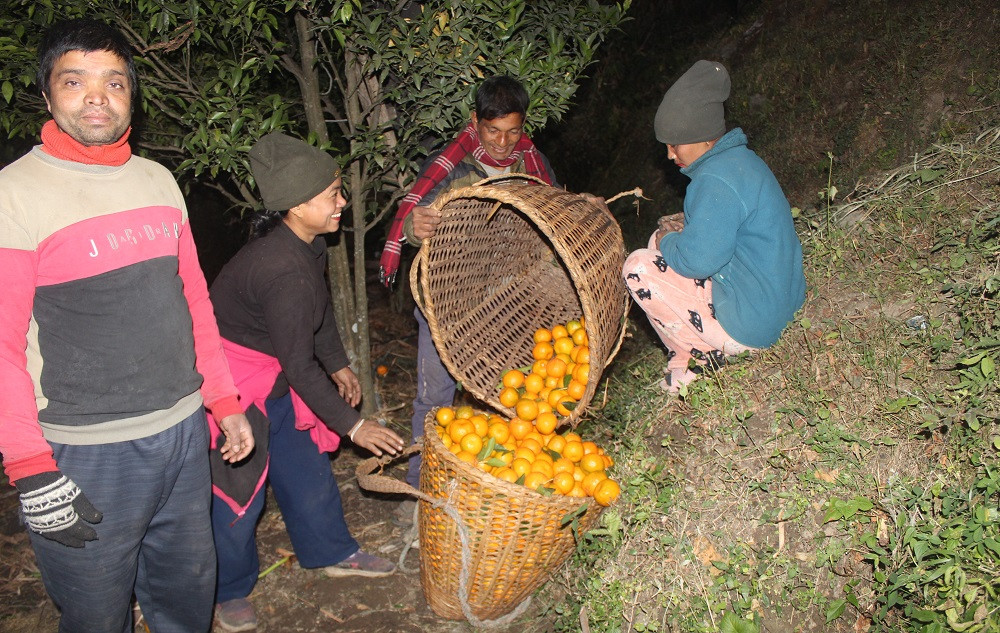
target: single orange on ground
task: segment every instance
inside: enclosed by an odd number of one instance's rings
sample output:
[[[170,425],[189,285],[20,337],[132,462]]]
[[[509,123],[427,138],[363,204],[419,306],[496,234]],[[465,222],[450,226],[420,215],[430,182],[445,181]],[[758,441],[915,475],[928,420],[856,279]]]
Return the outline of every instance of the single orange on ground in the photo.
[[[445,426],[455,419],[455,411],[449,407],[442,407],[437,410],[435,417],[439,425]]]
[[[524,373],[516,369],[506,371],[502,378],[502,384],[507,387],[510,387],[515,389],[519,388],[523,385],[525,376]]]
[[[517,401],[515,409],[518,417],[524,420],[531,421],[537,417],[538,413],[538,408],[537,404],[534,400],[522,398]]]
[[[547,435],[553,432],[557,426],[558,420],[556,415],[550,411],[548,412],[539,412],[534,421],[534,425],[536,430],[543,435]]]
[[[545,328],[539,328],[534,332],[533,339],[535,343],[547,342],[552,340],[552,335],[550,331]]]
[[[613,479],[605,479],[597,484],[592,495],[596,502],[603,506],[608,506],[616,500],[620,494],[621,490],[619,485]]]
[[[389,368],[385,365],[379,365],[376,369],[376,373],[380,376],[385,376],[389,373]]]
[[[552,486],[559,494],[569,494],[572,490],[576,483],[571,473],[565,472],[558,472],[553,477],[552,482]]]
[[[500,391],[498,399],[502,406],[511,407],[515,406],[520,399],[520,395],[517,390],[511,387],[505,387]]]

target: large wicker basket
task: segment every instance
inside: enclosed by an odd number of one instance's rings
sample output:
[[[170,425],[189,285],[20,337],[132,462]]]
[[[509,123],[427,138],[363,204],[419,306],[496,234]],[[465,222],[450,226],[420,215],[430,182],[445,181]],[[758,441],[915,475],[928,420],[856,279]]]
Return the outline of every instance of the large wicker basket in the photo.
[[[568,557],[576,546],[576,538],[596,525],[604,509],[592,500],[558,495],[545,496],[521,485],[505,482],[460,460],[443,445],[436,431],[433,409],[426,418],[419,492],[401,481],[373,473],[383,462],[372,457],[357,466],[358,481],[363,488],[382,492],[411,494],[419,498],[419,526],[421,583],[426,599],[434,612],[445,618],[466,619],[476,625],[495,624],[497,618],[515,616],[516,610]]]
[[[584,316],[592,369],[584,396],[564,422],[574,426],[596,392],[602,371],[618,351],[623,337],[628,300],[621,274],[625,252],[620,226],[607,210],[581,197],[525,176],[495,178],[441,195],[433,205],[443,213],[436,235],[424,242],[411,270],[411,289],[427,320],[434,343],[445,366],[472,395],[511,417],[515,412],[498,401],[498,386],[505,370],[532,364],[533,331]]]

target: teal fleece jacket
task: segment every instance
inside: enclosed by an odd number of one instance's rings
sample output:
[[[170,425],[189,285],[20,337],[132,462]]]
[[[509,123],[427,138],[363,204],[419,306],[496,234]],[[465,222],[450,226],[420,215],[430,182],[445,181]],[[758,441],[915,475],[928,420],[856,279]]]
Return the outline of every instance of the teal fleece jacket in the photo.
[[[714,147],[680,172],[691,178],[684,201],[684,230],[663,236],[659,248],[667,265],[680,275],[694,279],[712,278],[712,300],[716,317],[724,330],[738,342],[756,348],[767,348],[775,343],[786,325],[804,302],[805,292],[801,245],[795,232],[789,205],[775,177],[764,161],[746,146],[747,139],[741,128],[735,128],[720,138]]]

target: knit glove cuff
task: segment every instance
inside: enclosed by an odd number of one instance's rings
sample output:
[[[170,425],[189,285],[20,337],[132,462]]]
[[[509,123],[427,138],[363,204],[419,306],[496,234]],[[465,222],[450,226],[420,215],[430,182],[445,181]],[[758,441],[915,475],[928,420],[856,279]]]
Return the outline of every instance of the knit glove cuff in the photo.
[[[15,484],[20,494],[21,509],[25,524],[32,531],[44,537],[71,547],[83,547],[86,541],[97,540],[97,533],[89,524],[101,522],[103,516],[89,501],[77,485],[59,471],[51,471],[19,479]]]

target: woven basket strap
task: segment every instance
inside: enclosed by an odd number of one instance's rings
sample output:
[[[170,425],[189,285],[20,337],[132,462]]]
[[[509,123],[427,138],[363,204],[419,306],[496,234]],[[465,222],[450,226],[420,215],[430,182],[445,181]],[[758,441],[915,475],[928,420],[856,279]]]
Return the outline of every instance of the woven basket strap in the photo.
[[[380,474],[373,474],[376,470],[381,471],[386,464],[399,458],[406,457],[421,450],[422,444],[418,442],[410,446],[399,455],[368,458],[360,462],[356,468],[356,474],[359,485],[364,489],[369,491],[398,494],[405,494],[414,496],[431,503],[438,501],[434,498],[421,492],[403,481]]]

